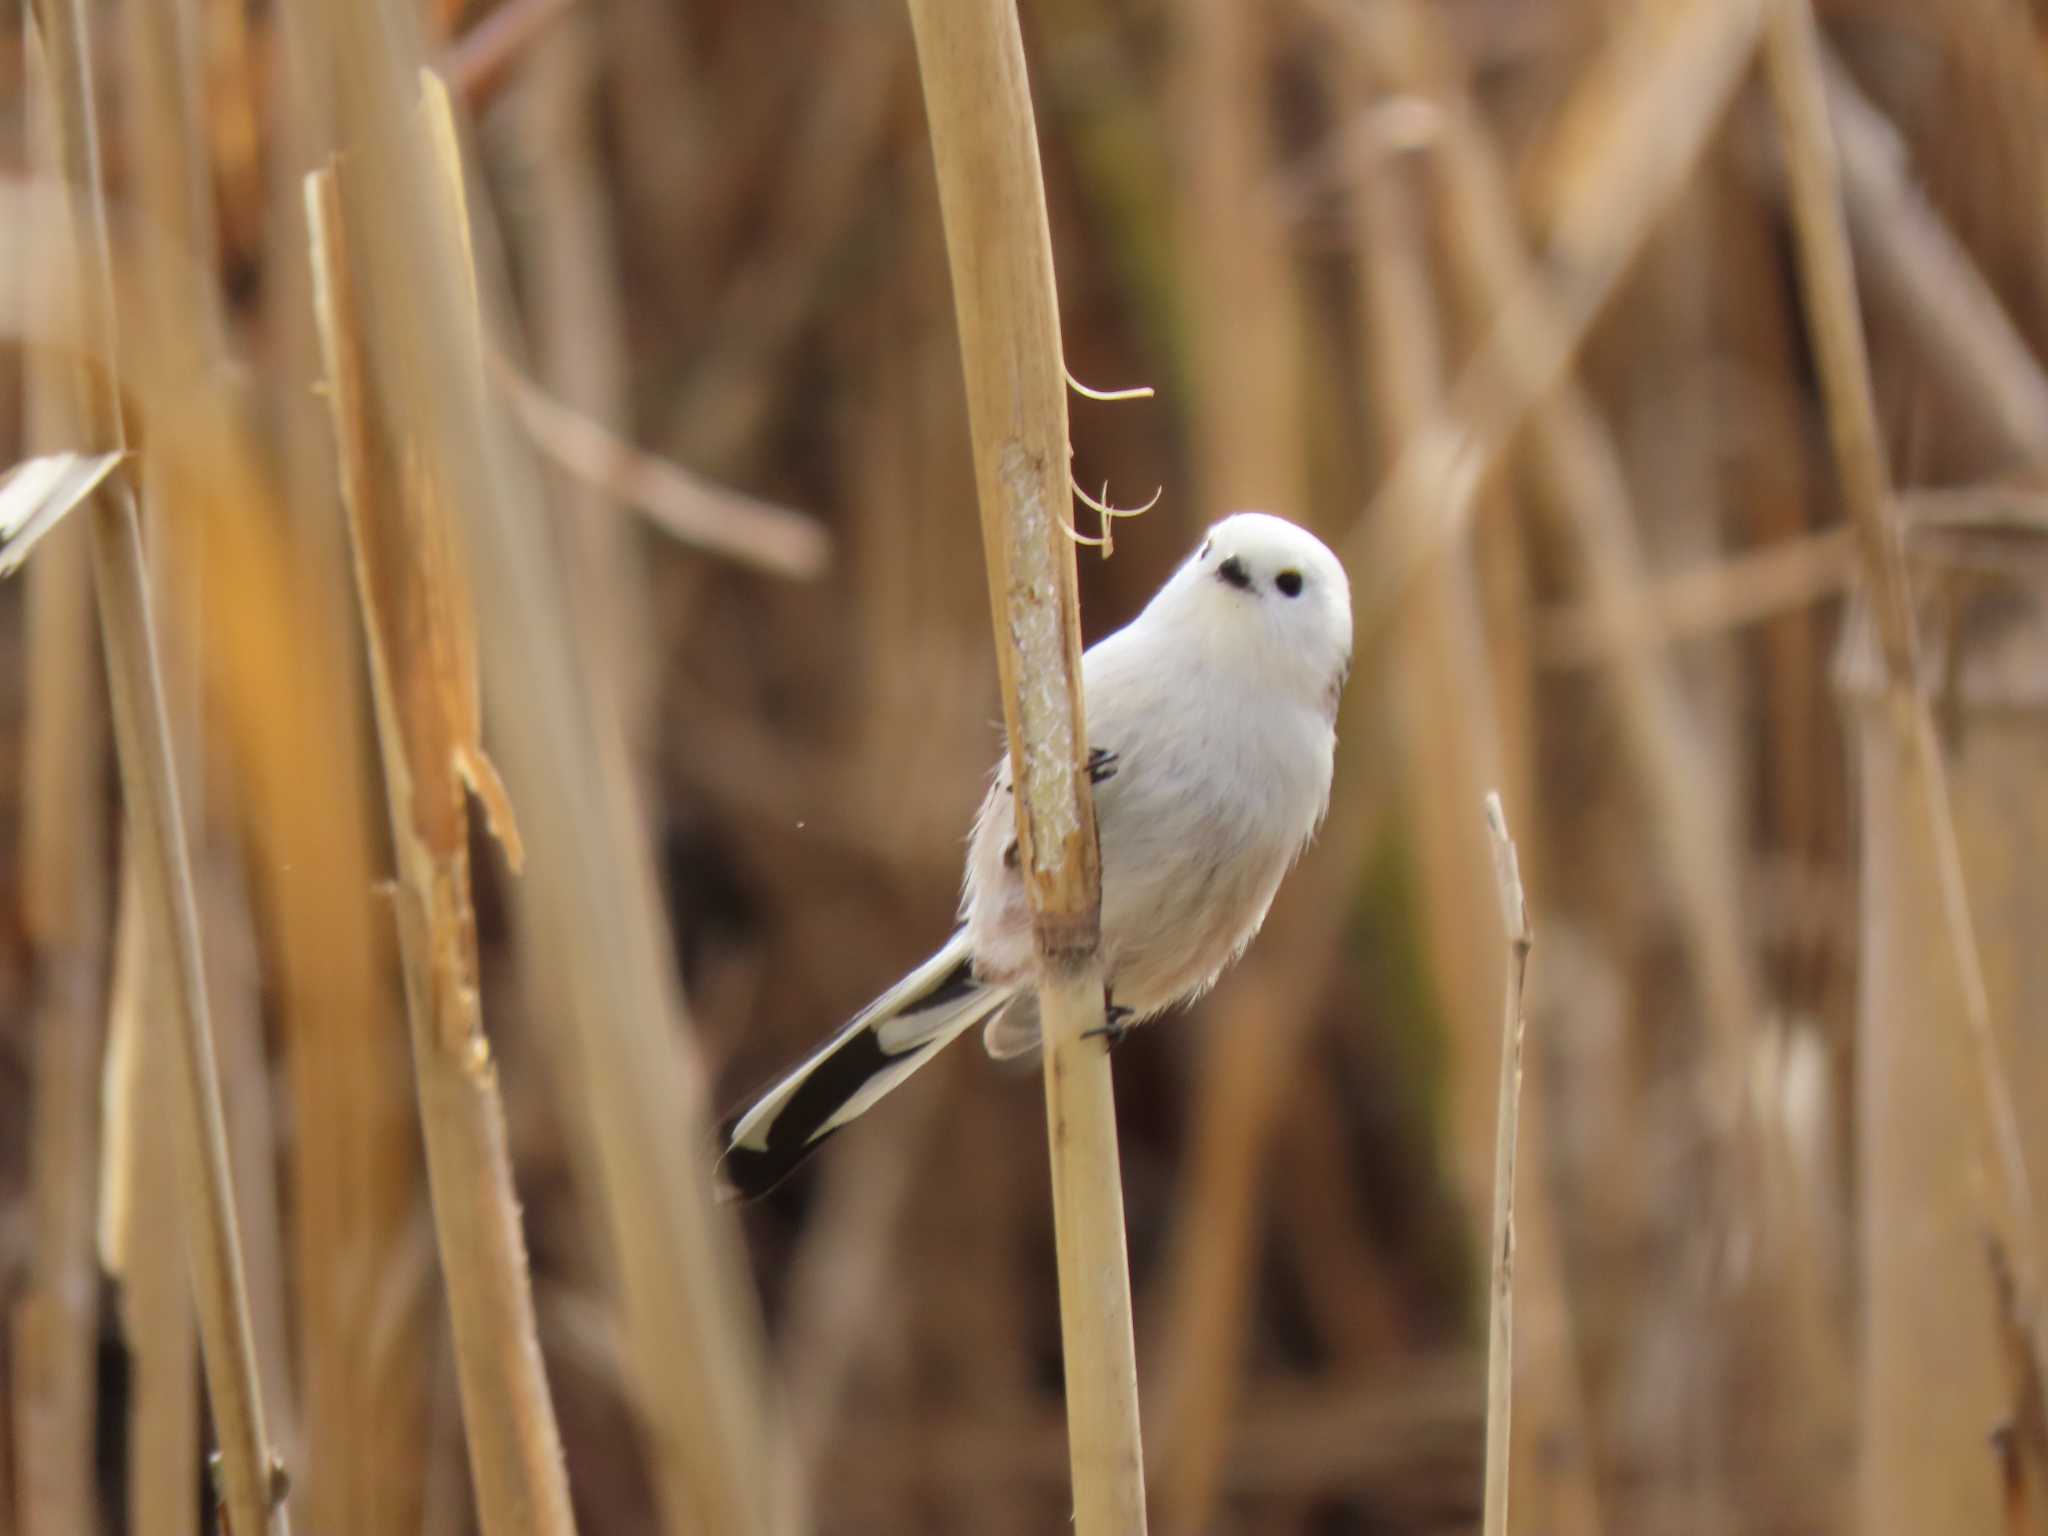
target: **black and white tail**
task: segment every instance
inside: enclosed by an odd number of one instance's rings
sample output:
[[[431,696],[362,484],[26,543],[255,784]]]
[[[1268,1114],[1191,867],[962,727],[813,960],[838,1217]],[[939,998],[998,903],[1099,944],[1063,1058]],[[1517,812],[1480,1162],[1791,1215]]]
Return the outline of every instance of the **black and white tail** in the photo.
[[[834,1037],[723,1128],[725,1150],[718,1169],[723,1194],[747,1200],[762,1195],[782,1181],[828,1138],[903,1082],[954,1039],[1009,1001],[1012,988],[984,986],[974,978],[964,932],[861,1012]]]

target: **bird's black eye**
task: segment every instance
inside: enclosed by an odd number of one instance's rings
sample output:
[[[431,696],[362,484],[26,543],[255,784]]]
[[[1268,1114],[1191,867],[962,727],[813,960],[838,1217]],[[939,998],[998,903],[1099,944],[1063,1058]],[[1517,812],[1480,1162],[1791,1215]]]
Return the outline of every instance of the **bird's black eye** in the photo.
[[[1197,561],[1206,560],[1212,551],[1213,545],[1213,539],[1206,539],[1198,552]]]
[[[1232,556],[1225,559],[1218,568],[1218,577],[1239,590],[1249,590],[1253,585],[1252,577],[1238,557]]]
[[[1275,586],[1286,596],[1292,598],[1298,596],[1303,588],[1303,578],[1300,572],[1290,569],[1281,571],[1275,578]]]

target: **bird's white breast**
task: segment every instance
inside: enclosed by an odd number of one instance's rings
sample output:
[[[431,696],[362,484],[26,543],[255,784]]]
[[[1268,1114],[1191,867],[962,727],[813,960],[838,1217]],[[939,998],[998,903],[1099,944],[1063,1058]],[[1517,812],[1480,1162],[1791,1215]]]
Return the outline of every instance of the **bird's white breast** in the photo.
[[[1319,703],[1267,689],[1246,669],[1210,664],[1133,626],[1089,651],[1084,674],[1089,746],[1116,753],[1115,773],[1096,792],[1103,876],[1102,953],[1114,1002],[1142,1019],[1205,988],[1256,933],[1280,881],[1321,818],[1328,794],[1335,735]],[[1004,859],[1014,837],[1014,813],[1005,767],[999,771],[974,832],[963,909],[978,975],[995,982],[1028,982],[1032,965],[1030,921],[1020,873]]]

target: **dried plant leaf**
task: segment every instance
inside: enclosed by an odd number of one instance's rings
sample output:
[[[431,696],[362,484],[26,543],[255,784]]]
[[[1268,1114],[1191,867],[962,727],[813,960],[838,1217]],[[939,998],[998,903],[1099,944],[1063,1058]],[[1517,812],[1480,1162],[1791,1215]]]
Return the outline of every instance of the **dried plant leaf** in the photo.
[[[16,466],[0,484],[0,578],[18,571],[38,541],[99,486],[125,455],[117,451],[95,455],[67,452],[32,458]]]

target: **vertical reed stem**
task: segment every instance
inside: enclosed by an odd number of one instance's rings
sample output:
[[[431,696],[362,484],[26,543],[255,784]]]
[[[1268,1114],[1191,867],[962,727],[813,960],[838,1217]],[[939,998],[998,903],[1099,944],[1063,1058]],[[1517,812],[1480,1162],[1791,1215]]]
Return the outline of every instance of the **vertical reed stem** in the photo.
[[[158,662],[131,474],[119,469],[91,499],[91,550],[124,800],[142,872],[145,914],[177,982],[171,996],[180,1038],[177,1108],[185,1229],[209,1392],[221,1447],[225,1500],[238,1536],[284,1536],[288,1523],[265,1422],[227,1158],[220,1088],[202,967],[198,920]],[[101,450],[126,449],[127,437],[112,364],[116,354],[111,246],[97,143],[89,21],[85,0],[37,0],[34,11],[49,62],[59,161],[74,200],[72,220],[85,279],[81,286],[80,423],[88,441]]]
[[[482,1029],[463,772],[495,784],[481,754],[471,613],[453,554],[447,515],[428,476],[398,479],[406,448],[380,435],[366,381],[339,171],[327,170],[308,178],[306,200],[313,247],[314,290],[365,628],[398,875],[394,891],[422,1125],[479,1519],[486,1536],[572,1536],[574,1529],[558,1431],[542,1363],[497,1076]]]
[[[1484,809],[1493,848],[1497,881],[1508,950],[1504,999],[1494,1175],[1483,1536],[1507,1536],[1513,1383],[1514,1203],[1524,1027],[1522,996],[1527,963],[1533,940],[1516,853],[1498,793],[1487,794]]]
[[[1018,18],[1006,0],[909,0],[931,131],[961,343],[1018,823],[1018,842],[1038,939],[1045,1078],[1076,1530],[1083,1536],[1142,1533],[1146,1523],[1136,1370],[1111,1074],[1105,1050],[1081,1036],[1104,1016],[1103,977],[1097,953],[1100,880],[1092,801],[1088,788],[1073,547],[1065,529],[1069,466],[1065,387],[1049,231]]]

